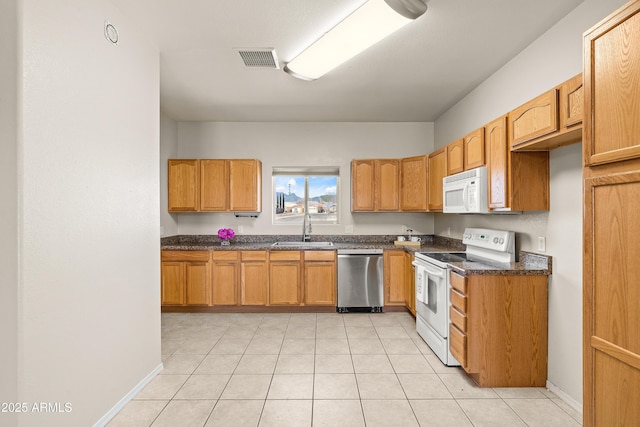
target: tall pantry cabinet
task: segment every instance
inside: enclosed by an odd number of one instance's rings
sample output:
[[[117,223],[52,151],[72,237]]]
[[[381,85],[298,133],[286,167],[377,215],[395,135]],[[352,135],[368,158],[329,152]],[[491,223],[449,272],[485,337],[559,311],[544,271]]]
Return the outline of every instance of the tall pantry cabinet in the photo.
[[[585,113],[583,129],[584,187],[584,266],[583,270],[584,290],[584,426],[640,426],[640,308],[640,196],[640,59],[640,1],[633,1],[625,5],[584,34],[584,63]]]

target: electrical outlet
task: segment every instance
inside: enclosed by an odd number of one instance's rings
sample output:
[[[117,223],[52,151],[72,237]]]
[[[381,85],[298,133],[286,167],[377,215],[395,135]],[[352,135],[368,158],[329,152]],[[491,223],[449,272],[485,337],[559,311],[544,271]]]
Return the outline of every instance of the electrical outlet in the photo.
[[[345,233],[348,234],[352,234],[354,232],[354,228],[353,225],[346,225],[345,228]]]
[[[447,236],[451,236],[451,227],[448,227],[447,230]]]
[[[244,227],[241,225],[239,225],[238,228],[238,233],[241,234],[244,232]]]
[[[545,252],[546,250],[546,238],[544,237],[538,237],[538,250],[542,252]]]

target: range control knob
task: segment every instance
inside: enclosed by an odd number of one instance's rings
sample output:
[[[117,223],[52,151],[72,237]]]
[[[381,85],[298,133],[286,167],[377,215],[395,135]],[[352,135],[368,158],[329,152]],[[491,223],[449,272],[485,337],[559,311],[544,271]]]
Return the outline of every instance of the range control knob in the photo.
[[[493,243],[496,244],[497,244],[499,240],[498,237],[494,237],[493,239]]]
[[[500,238],[499,241],[500,244],[503,244],[504,242],[504,238]]]

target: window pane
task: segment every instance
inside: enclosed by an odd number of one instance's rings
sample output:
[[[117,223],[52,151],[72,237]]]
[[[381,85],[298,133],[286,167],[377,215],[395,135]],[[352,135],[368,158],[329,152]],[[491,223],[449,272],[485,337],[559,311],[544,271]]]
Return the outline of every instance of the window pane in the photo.
[[[308,206],[308,212],[311,216],[311,222],[326,222],[337,223],[337,176],[308,176],[309,197]]]
[[[305,191],[305,176],[293,176],[279,175],[274,177],[275,193],[275,224],[293,224],[297,223],[302,224],[306,196]]]

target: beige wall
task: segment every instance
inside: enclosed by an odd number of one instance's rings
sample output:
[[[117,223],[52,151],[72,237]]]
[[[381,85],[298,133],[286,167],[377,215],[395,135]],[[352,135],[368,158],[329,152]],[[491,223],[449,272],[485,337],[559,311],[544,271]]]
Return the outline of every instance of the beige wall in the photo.
[[[21,89],[22,151],[17,191],[21,197],[19,335],[18,401],[71,403],[72,412],[51,414],[33,413],[21,417],[20,426],[90,426],[98,422],[127,395],[161,366],[160,349],[159,276],[159,58],[157,50],[136,33],[136,25],[127,21],[108,1],[63,0],[54,2],[22,0],[23,33]],[[104,20],[114,23],[120,31],[120,45],[112,46],[103,35]]]
[[[421,232],[430,234],[433,230],[432,214],[422,213],[375,213],[350,213],[350,161],[355,158],[398,158],[428,153],[433,150],[433,123],[238,123],[216,122],[178,122],[178,153],[180,158],[259,158],[263,164],[263,211],[259,218],[236,218],[229,213],[170,214],[177,220],[179,234],[215,234],[218,228],[243,226],[245,234],[301,234],[301,226],[272,225],[272,191],[271,172],[273,166],[340,166],[340,194],[341,208],[339,225],[314,225],[313,234],[343,234],[347,225],[353,225],[355,234],[400,234],[402,224]],[[162,192],[166,192],[166,174],[161,177]],[[166,203],[162,207],[166,212]]]
[[[178,125],[176,121],[161,113],[160,118],[160,165],[159,188],[161,188],[160,195],[160,210],[161,232],[162,236],[169,236],[178,234],[178,215],[173,215],[168,212],[167,171],[168,167],[168,159],[178,157]]]
[[[0,1],[0,98],[0,237],[0,310],[0,336],[3,342],[0,348],[0,402],[15,402],[17,398],[17,380],[18,358],[17,346],[18,332],[17,324],[18,308],[18,239],[17,226],[19,208],[18,201],[17,182],[18,119],[17,114],[18,104],[17,91],[18,53],[18,27],[17,2],[14,0]],[[15,425],[15,415],[0,413],[0,424]]]
[[[450,227],[452,236],[460,238],[465,227],[478,226],[516,231],[519,249],[537,251],[537,236],[546,237],[546,253],[553,256],[553,272],[549,284],[549,337],[548,380],[553,389],[579,410],[582,404],[582,247],[581,148],[579,144],[551,151],[551,208],[549,212],[518,215],[462,216],[438,214],[435,219],[435,234],[446,235]],[[442,116],[435,121],[435,146],[441,147],[475,129],[515,107],[582,71],[582,33],[625,2],[621,0],[585,0],[583,3]]]

